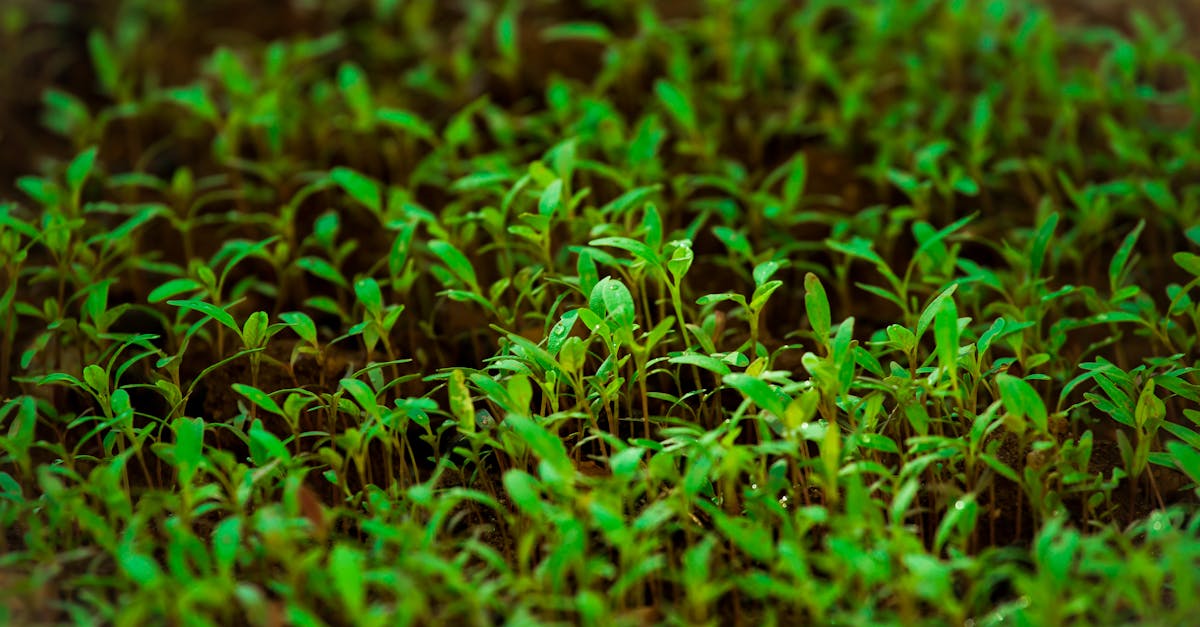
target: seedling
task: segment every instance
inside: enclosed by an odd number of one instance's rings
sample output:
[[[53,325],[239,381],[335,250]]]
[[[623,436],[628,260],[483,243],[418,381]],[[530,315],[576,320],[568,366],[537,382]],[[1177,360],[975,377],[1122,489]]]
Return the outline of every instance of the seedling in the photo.
[[[399,0],[291,3],[285,16],[253,10],[209,14],[190,3],[116,0],[106,18],[85,26],[71,3],[8,3],[0,12],[0,139],[19,161],[0,186],[0,383],[0,623],[395,624],[1191,623],[1200,586],[1200,373],[1194,359],[1200,328],[1200,227],[1196,227],[1200,73],[1187,3],[1117,16],[1031,2],[839,2],[571,3]],[[59,39],[85,31],[84,48]]]

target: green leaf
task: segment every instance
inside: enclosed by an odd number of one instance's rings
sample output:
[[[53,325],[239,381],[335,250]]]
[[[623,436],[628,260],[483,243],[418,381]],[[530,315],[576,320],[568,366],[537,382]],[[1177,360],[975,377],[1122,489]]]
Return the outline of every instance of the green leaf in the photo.
[[[286,465],[290,465],[292,458],[283,443],[273,434],[265,430],[261,419],[255,419],[252,423],[248,433],[251,451],[251,458],[257,466],[264,467],[274,461],[279,460]]]
[[[325,260],[317,257],[308,256],[299,258],[295,262],[295,266],[313,275],[345,288],[349,287],[348,283],[342,273]]]
[[[1010,413],[1020,419],[1027,417],[1031,420],[1038,432],[1044,434],[1048,432],[1048,417],[1047,410],[1043,401],[1036,391],[1029,383],[1022,379],[1002,372],[996,378],[1004,405]]]
[[[236,95],[249,95],[258,86],[258,81],[250,76],[239,56],[230,49],[222,46],[218,48],[211,54],[208,71],[218,76],[225,89]]]
[[[519,49],[517,43],[519,37],[518,28],[518,22],[516,14],[516,5],[507,5],[511,7],[499,13],[494,24],[494,35],[497,49],[501,58],[510,63],[514,64],[518,62]]]
[[[597,22],[568,22],[555,24],[541,30],[541,40],[546,41],[569,40],[582,40],[605,44],[609,43],[613,38],[612,34],[606,26]]]
[[[455,180],[450,187],[451,191],[462,192],[490,188],[500,188],[512,180],[512,176],[508,173],[504,172],[485,172],[472,173]]]
[[[858,441],[863,447],[887,453],[900,455],[901,451],[898,444],[891,438],[885,435],[876,433],[874,434],[864,434],[859,437]]]
[[[934,334],[939,365],[953,380],[957,381],[957,355],[959,347],[959,337],[957,309],[953,298],[945,298],[936,315],[934,325]]]
[[[731,292],[716,294],[709,294],[699,297],[696,301],[696,303],[703,306],[724,301],[732,301],[742,307],[748,307],[743,295]]]
[[[619,480],[628,481],[634,477],[642,461],[646,449],[639,447],[629,447],[612,455],[608,461],[614,477]]]
[[[41,238],[42,234],[38,227],[24,221],[10,214],[10,208],[15,209],[15,205],[9,205],[5,203],[0,203],[0,226],[6,227],[24,236],[30,240],[37,240]]]
[[[598,270],[592,254],[588,249],[582,249],[578,250],[577,271],[579,282],[579,287],[582,293],[587,294],[592,294],[595,287],[600,280]]]
[[[712,506],[704,508],[710,513],[717,529],[741,551],[752,559],[765,563],[772,563],[776,560],[775,543],[771,529],[767,526],[744,518],[730,516]]]
[[[236,515],[227,517],[215,526],[212,536],[213,556],[220,573],[227,577],[231,572],[238,556],[243,549],[241,535],[242,519]]]
[[[117,551],[117,560],[120,567],[127,577],[139,587],[151,587],[158,583],[162,576],[162,572],[157,562],[150,557],[130,551]]]
[[[215,104],[205,89],[202,85],[195,84],[167,89],[164,94],[166,99],[186,109],[198,117],[212,124],[220,123],[220,114]]]
[[[930,323],[934,321],[935,316],[942,310],[942,303],[951,297],[957,289],[958,283],[950,285],[941,292],[926,306],[918,320],[915,335],[918,342],[928,327]]]
[[[563,183],[562,179],[556,179],[548,185],[542,193],[538,205],[538,213],[543,216],[552,216],[561,208],[562,201]]]
[[[642,201],[658,193],[662,188],[662,184],[654,184],[635,188],[625,192],[612,201],[601,207],[600,212],[606,214],[612,214],[611,219],[622,215],[626,212],[640,205]]]
[[[916,433],[923,436],[928,433],[930,418],[927,410],[923,404],[919,401],[905,404],[904,407],[905,416]]]
[[[405,110],[393,108],[381,108],[375,111],[376,119],[381,123],[404,130],[419,138],[432,142],[436,140],[436,133],[430,125],[416,114]]]
[[[799,151],[787,166],[787,177],[784,182],[782,197],[784,209],[790,211],[796,211],[800,209],[800,204],[808,178],[808,167],[806,154]]]
[[[979,338],[977,342],[978,353],[981,356],[988,351],[993,341],[1015,331],[1015,328],[1011,328],[1008,322],[1005,318],[1001,317],[995,320],[992,324]]]
[[[266,393],[254,387],[240,383],[233,383],[231,387],[236,392],[245,397],[257,406],[271,413],[282,416],[285,415],[283,411],[273,398]]]
[[[42,119],[45,126],[58,135],[66,137],[75,136],[80,136],[87,132],[87,127],[91,122],[91,116],[87,107],[81,99],[74,95],[52,87],[44,90],[42,95],[43,115]]]
[[[89,286],[87,298],[83,302],[82,311],[88,320],[98,324],[103,320],[110,311],[108,307],[109,289],[113,281],[111,278]]]
[[[416,226],[415,222],[410,222],[399,228],[388,256],[388,271],[393,278],[400,277],[405,273],[413,240],[415,239]]]
[[[352,198],[377,215],[382,213],[382,188],[379,182],[350,168],[340,166],[334,168],[330,173],[330,179]]]
[[[1200,452],[1184,443],[1179,441],[1171,440],[1166,443],[1167,450],[1175,464],[1196,483],[1200,483]]]
[[[311,345],[316,345],[317,341],[317,330],[314,322],[311,317],[302,312],[286,312],[280,314],[280,318],[293,329],[303,341]]]
[[[830,308],[826,293],[820,280],[813,272],[807,272],[805,278],[805,303],[807,314],[817,340],[823,345],[828,341],[832,326]]]
[[[912,351],[917,346],[916,337],[914,333],[906,327],[896,324],[891,324],[885,330],[890,342],[903,352],[907,353]]]
[[[200,465],[203,460],[203,444],[205,425],[203,418],[185,418],[181,417],[175,419],[172,424],[172,430],[175,435],[174,455],[175,461],[181,468],[181,473],[190,476]]]
[[[1188,252],[1175,252],[1172,258],[1179,266],[1196,277],[1200,278],[1200,255]]]
[[[366,560],[363,554],[357,549],[347,545],[339,543],[330,553],[329,560],[329,572],[333,579],[333,586],[346,609],[349,619],[355,620],[362,616],[365,608],[367,588],[366,583]]]
[[[737,390],[752,401],[759,407],[768,411],[781,420],[783,419],[786,413],[786,404],[774,388],[764,381],[756,377],[743,373],[731,373],[723,376],[723,383]]]
[[[633,168],[653,171],[659,167],[658,160],[658,154],[662,144],[668,134],[663,127],[659,117],[656,113],[650,113],[642,117],[635,130],[634,135],[628,146],[627,159]]]
[[[550,466],[558,477],[573,477],[574,469],[567,454],[566,448],[561,439],[530,418],[519,414],[511,414],[506,420],[521,441],[528,445],[535,454]]]
[[[837,475],[841,464],[842,442],[841,431],[838,425],[834,423],[826,424],[826,430],[820,443],[819,452],[827,484],[827,491],[836,490]]]
[[[124,388],[119,388],[112,393],[110,401],[110,406],[115,416],[122,421],[126,421],[132,418],[133,410],[128,390]]]
[[[712,229],[713,234],[732,252],[747,259],[752,259],[754,255],[748,239],[745,234],[738,230],[723,226],[717,226]]]
[[[934,233],[922,236],[918,235],[918,239],[920,243],[918,249],[914,252],[913,257],[917,258],[931,249],[939,246],[948,236],[964,227],[974,219],[977,214],[971,214],[958,220],[944,228]],[[914,235],[917,235],[919,229],[914,225]]]
[[[374,318],[378,318],[382,316],[383,308],[383,299],[381,290],[377,282],[373,278],[365,277],[355,281],[354,289],[357,299],[364,307],[370,316]]]
[[[558,357],[559,366],[566,373],[573,374],[583,367],[587,354],[588,343],[577,336],[571,336],[566,339],[559,350]]]
[[[270,257],[266,250],[273,242],[281,239],[282,235],[274,235],[258,242],[249,242],[245,240],[231,240],[225,243],[218,255],[222,256],[228,253],[233,253],[221,271],[221,277],[218,283],[223,285],[232,269],[242,261],[252,256],[258,256],[270,262]],[[217,257],[213,257],[214,267],[217,262]]]
[[[549,354],[557,356],[561,348],[568,339],[577,319],[579,314],[579,310],[570,310],[562,315],[559,321],[551,329],[547,341],[546,349]]]
[[[178,307],[195,311],[212,318],[221,324],[230,329],[235,333],[240,335],[241,329],[232,316],[224,310],[210,303],[197,300],[168,300],[167,304]]]
[[[873,249],[873,244],[871,240],[856,235],[848,242],[842,242],[835,240],[826,240],[827,247],[852,257],[863,259],[871,263],[886,275],[894,275],[888,267],[886,263]]]
[[[694,255],[690,240],[682,240],[677,242],[670,259],[667,263],[668,269],[675,283],[680,283],[690,268],[694,259]]]
[[[783,281],[775,280],[763,284],[757,287],[753,293],[751,301],[748,305],[748,308],[753,311],[760,311],[765,305],[771,294],[783,285]]]
[[[604,246],[617,248],[631,252],[638,258],[652,268],[656,268],[661,265],[661,259],[654,249],[642,242],[626,237],[606,237],[591,240],[588,245],[595,246]]]
[[[528,375],[521,373],[515,373],[509,379],[507,383],[507,390],[514,404],[515,411],[523,413],[529,413],[533,397],[533,389]]]
[[[368,80],[366,75],[359,66],[351,62],[342,64],[339,68],[337,80],[339,88],[354,116],[357,125],[367,124],[373,117],[374,107]]]
[[[907,514],[908,510],[917,494],[920,484],[917,478],[909,478],[905,482],[895,494],[889,508],[890,517],[892,524],[898,527],[902,525]]]
[[[87,178],[92,171],[95,163],[98,151],[98,147],[93,146],[85,150],[75,157],[68,166],[66,172],[66,184],[73,194],[78,194]]]
[[[752,276],[756,286],[761,287],[780,269],[786,265],[785,261],[771,260],[759,264],[755,266],[752,272]]]
[[[1166,412],[1164,401],[1155,395],[1155,383],[1153,379],[1148,379],[1144,385],[1135,407],[1135,426],[1139,428],[1156,428],[1165,416]]]
[[[507,333],[506,338],[515,345],[514,352],[523,357],[527,364],[535,364],[540,368],[547,371],[556,369],[556,363],[553,357],[543,349],[535,343],[519,335],[511,333]]]
[[[973,494],[967,494],[957,500],[947,511],[935,534],[934,543],[934,553],[940,553],[953,534],[963,538],[975,528],[979,509],[978,505]]]
[[[982,454],[978,457],[996,472],[1002,476],[1017,484],[1020,484],[1020,478],[1016,471],[1011,467],[992,455]]]
[[[664,229],[662,217],[654,203],[647,203],[643,214],[642,229],[645,235],[646,244],[653,250],[657,251],[661,250],[663,241],[663,229]]]
[[[616,324],[616,328],[631,331],[635,320],[635,305],[629,289],[620,281],[607,276],[594,287],[592,298],[595,299],[598,293],[607,313],[607,317]]]
[[[686,95],[675,85],[663,79],[655,81],[654,89],[660,103],[677,123],[690,134],[695,134],[697,130],[697,118],[691,103]]]
[[[504,412],[509,413],[513,412],[515,403],[507,389],[491,377],[479,372],[469,374],[470,381],[484,394],[485,398],[499,405]],[[459,390],[459,384],[454,382],[454,375],[451,371],[450,385]],[[452,415],[459,415],[452,405]],[[477,426],[480,420],[473,418]],[[475,412],[473,405],[469,411]],[[453,394],[458,395],[457,390]]]
[[[108,375],[100,365],[90,364],[83,369],[83,379],[87,386],[98,395],[105,396],[109,394],[109,384]]]
[[[1145,219],[1139,221],[1135,227],[1124,239],[1122,244],[1110,262],[1108,272],[1111,292],[1116,293],[1129,270],[1127,266],[1138,238],[1145,226]]]
[[[1044,263],[1046,253],[1050,240],[1054,236],[1054,231],[1059,219],[1058,213],[1051,213],[1038,229],[1032,242],[1029,253],[1030,269],[1029,280],[1040,278],[1041,270]]]
[[[8,436],[9,442],[15,445],[15,452],[18,456],[27,451],[34,441],[37,423],[36,399],[32,396],[21,396],[15,417],[15,422],[10,423]],[[5,404],[5,411],[0,413],[1,419],[9,408],[18,401],[15,399]]]
[[[449,402],[452,415],[456,417],[460,432],[465,433],[474,433],[476,428],[475,409],[471,397],[470,391],[466,385],[466,378],[462,369],[456,369],[451,372],[449,380]]]
[[[428,243],[430,249],[454,275],[458,279],[464,283],[474,292],[480,292],[475,271],[468,258],[457,248],[448,242],[441,240],[433,240]]]
[[[119,85],[119,79],[120,71],[111,46],[108,40],[100,29],[94,29],[89,32],[87,43],[92,63],[96,73],[97,80],[103,93],[108,96],[115,96]]]
[[[376,399],[376,395],[367,383],[358,379],[350,378],[342,378],[339,383],[340,387],[345,390],[364,411],[371,416],[378,416],[380,412],[380,408]]]
[[[256,311],[250,315],[244,324],[240,334],[246,348],[259,348],[265,346],[268,336],[269,319],[266,311]]]
[[[104,233],[99,234],[88,240],[89,244],[115,242],[126,240],[142,225],[159,216],[168,213],[159,206],[150,206],[139,210],[129,218],[116,227]]]
[[[540,484],[535,477],[521,470],[513,469],[505,473],[502,480],[506,490],[513,504],[524,513],[537,519],[541,514],[545,506],[541,498],[541,489]]]

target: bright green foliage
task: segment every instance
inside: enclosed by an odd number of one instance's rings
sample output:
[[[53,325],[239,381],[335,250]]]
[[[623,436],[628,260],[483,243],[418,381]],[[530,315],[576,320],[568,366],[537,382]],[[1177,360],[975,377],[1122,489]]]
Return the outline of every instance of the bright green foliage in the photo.
[[[1200,588],[1200,83],[1200,15],[1188,2],[1098,3],[1083,14],[1063,0],[590,2],[371,0],[263,4],[48,0],[1,7],[0,134],[13,159],[0,159],[0,624],[798,624],[1192,624]]]

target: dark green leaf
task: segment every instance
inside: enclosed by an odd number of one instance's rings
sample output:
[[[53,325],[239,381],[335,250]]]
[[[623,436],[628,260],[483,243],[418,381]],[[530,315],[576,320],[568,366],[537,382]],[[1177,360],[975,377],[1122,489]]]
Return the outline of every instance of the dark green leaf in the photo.
[[[460,250],[448,242],[441,240],[433,240],[428,243],[431,250],[459,280],[466,284],[473,292],[480,292],[479,287],[474,269],[469,260]]]
[[[273,398],[266,393],[258,389],[251,386],[239,383],[232,383],[232,389],[236,392],[247,398],[257,406],[271,413],[282,416],[284,415],[283,411]]]
[[[331,282],[344,288],[349,286],[344,276],[335,268],[329,263],[323,259],[317,257],[307,256],[296,260],[295,265],[301,269],[313,275]]]
[[[330,173],[331,180],[340,187],[352,198],[367,208],[373,213],[378,214],[382,213],[382,187],[378,182],[367,176],[349,168],[339,166],[334,168]]]
[[[694,134],[697,130],[697,116],[687,95],[676,86],[668,81],[660,79],[655,82],[654,89],[660,103],[682,128],[689,133]]]
[[[506,420],[518,437],[540,458],[548,464],[559,477],[572,477],[575,472],[567,453],[566,448],[560,438],[530,418],[519,414],[511,414]]]
[[[1048,426],[1048,414],[1044,402],[1031,385],[1022,379],[1005,373],[997,374],[997,381],[1003,402],[1008,411],[1019,419],[1028,417],[1032,422],[1039,433],[1046,433]]]

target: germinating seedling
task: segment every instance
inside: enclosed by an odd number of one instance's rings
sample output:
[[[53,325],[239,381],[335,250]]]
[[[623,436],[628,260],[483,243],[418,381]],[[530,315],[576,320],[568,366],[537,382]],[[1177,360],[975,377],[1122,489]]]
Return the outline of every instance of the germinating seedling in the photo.
[[[1193,353],[1200,328],[1197,147],[1200,74],[1189,3],[1118,10],[1031,2],[707,3],[693,7],[596,1],[585,7],[465,0],[449,13],[435,0],[293,3],[284,19],[254,10],[209,14],[183,2],[146,10],[133,0],[115,0],[93,25],[69,2],[17,3],[0,10],[0,51],[14,68],[72,66],[78,72],[0,72],[0,133],[22,160],[0,162],[0,568],[0,623],[472,624],[1189,623],[1200,588],[1200,383]],[[209,46],[187,46],[180,29],[201,33]],[[86,46],[59,45],[81,27]]]

